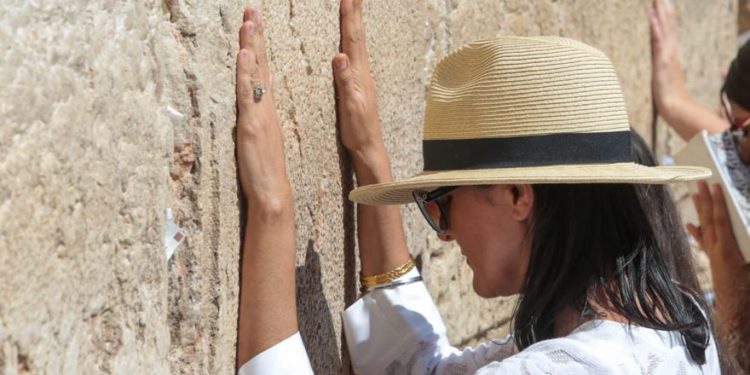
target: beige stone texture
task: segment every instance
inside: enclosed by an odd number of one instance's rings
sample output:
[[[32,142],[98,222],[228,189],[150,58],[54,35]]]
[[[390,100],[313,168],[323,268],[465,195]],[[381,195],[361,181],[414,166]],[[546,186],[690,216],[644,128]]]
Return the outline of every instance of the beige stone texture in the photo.
[[[13,0],[0,2],[0,82],[0,304],[0,372],[7,374],[51,374],[234,373],[241,215],[234,147],[234,58],[243,5],[239,0],[203,2],[187,0],[140,0],[131,2],[67,0],[39,1]],[[349,372],[342,341],[340,312],[357,298],[357,268],[353,205],[344,198],[355,183],[346,156],[337,140],[330,62],[338,47],[338,4],[332,0],[253,1],[263,12],[290,177],[295,187],[298,252],[298,295],[300,327],[317,374]],[[403,177],[420,172],[423,101],[433,65],[445,54],[468,41],[500,35],[563,35],[587,42],[610,54],[620,77],[634,128],[651,140],[650,53],[646,13],[650,1],[542,0],[538,1],[369,0],[366,4],[368,42],[378,93],[380,115],[396,176]],[[409,245],[445,318],[452,342],[461,345],[506,332],[514,299],[482,300],[472,292],[471,275],[456,246],[437,241],[413,206],[403,207]],[[729,62],[736,28],[726,19],[736,19],[736,1],[683,0],[678,3],[682,25],[680,33],[691,92],[708,104],[715,105],[722,68]],[[164,258],[163,245],[166,207],[188,235],[169,262]],[[658,145],[670,145],[673,138],[659,129]]]
[[[738,33],[744,33],[750,31],[750,0],[739,0],[738,17]]]

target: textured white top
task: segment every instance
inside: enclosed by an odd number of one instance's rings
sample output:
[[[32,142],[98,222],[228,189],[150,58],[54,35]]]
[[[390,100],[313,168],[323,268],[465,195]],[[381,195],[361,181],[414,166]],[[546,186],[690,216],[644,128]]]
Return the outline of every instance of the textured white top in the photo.
[[[706,354],[707,363],[700,367],[692,361],[678,334],[601,320],[587,322],[565,337],[541,341],[520,352],[516,351],[511,340],[493,341],[471,348],[460,350],[451,346],[445,334],[445,326],[424,284],[420,282],[389,289],[376,290],[362,297],[344,312],[344,328],[354,370],[358,375],[385,374],[417,374],[452,375],[475,374],[485,375],[510,374],[673,374],[678,375],[701,374],[720,374],[717,352],[712,338]],[[281,352],[266,356],[273,348],[253,358],[253,372],[244,365],[239,375],[311,373],[302,340],[287,340],[283,349],[283,363],[279,362]],[[289,372],[291,363],[299,364],[295,372]],[[415,270],[403,277],[408,278],[417,275]]]

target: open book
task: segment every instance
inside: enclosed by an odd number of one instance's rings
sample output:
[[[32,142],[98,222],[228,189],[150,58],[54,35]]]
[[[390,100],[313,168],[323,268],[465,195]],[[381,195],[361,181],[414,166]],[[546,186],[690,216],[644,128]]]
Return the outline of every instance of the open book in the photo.
[[[705,130],[692,138],[688,144],[675,156],[676,164],[701,166],[711,169],[713,174],[707,181],[711,185],[715,183],[720,183],[723,189],[733,231],[746,262],[750,262],[750,165],[746,165],[740,160],[737,150],[736,142],[733,134],[729,132],[713,135],[709,135]],[[693,182],[690,186],[690,192],[695,194],[698,185]]]

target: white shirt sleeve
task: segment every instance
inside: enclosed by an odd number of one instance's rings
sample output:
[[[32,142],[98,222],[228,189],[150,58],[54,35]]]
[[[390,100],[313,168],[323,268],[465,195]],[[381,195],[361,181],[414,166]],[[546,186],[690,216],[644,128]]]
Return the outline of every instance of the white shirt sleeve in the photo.
[[[492,361],[499,361],[515,353],[511,340],[500,342],[490,342],[473,349],[468,348],[461,351],[451,346],[446,336],[446,329],[442,319],[424,284],[421,281],[388,289],[379,289],[365,295],[346,310],[343,315],[344,327],[349,351],[355,373],[363,375],[380,374],[471,374]],[[404,279],[414,277],[419,273],[413,269]]]
[[[344,329],[354,372],[363,375],[399,374],[418,375],[478,375],[521,374],[538,375],[547,374],[574,375],[587,373],[606,374],[628,374],[650,372],[661,374],[719,375],[718,358],[712,341],[706,353],[707,364],[700,366],[692,361],[684,346],[684,339],[675,331],[661,331],[607,320],[593,320],[582,324],[567,336],[539,341],[518,354],[510,338],[503,341],[492,341],[474,348],[467,348],[462,351],[450,346],[443,321],[424,284],[418,282],[385,289],[379,289],[365,295],[346,310],[343,315]],[[414,270],[403,279],[416,277],[419,273]]]
[[[306,350],[299,332],[271,347],[252,358],[241,367],[238,371],[238,375],[312,375],[313,373]]]

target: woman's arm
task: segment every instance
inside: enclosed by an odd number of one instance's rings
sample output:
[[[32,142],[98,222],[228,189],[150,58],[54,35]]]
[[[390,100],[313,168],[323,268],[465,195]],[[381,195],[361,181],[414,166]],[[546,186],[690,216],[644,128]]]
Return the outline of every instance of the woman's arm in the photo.
[[[344,321],[347,343],[355,372],[366,374],[399,373],[469,374],[492,360],[499,360],[513,353],[512,343],[490,343],[471,350],[460,351],[450,346],[442,319],[424,284],[420,282],[369,292],[345,311]],[[366,45],[362,0],[340,0],[341,52],[332,60],[338,98],[338,119],[342,143],[350,153],[359,186],[392,181],[390,164],[377,114],[376,89],[370,70]],[[358,239],[362,272],[364,276],[385,273],[407,262],[409,257],[399,206],[357,205]],[[418,270],[413,270],[403,277],[408,279],[418,275]]]
[[[729,126],[728,122],[712,111],[694,100],[687,92],[676,32],[676,17],[674,7],[671,0],[654,0],[652,12],[649,17],[652,41],[652,86],[654,99],[658,113],[684,140],[688,140],[703,129],[713,134],[725,131]]]
[[[375,84],[371,74],[366,44],[362,0],[341,0],[340,6],[341,52],[332,60],[338,98],[338,119],[342,143],[351,155],[358,186],[392,181],[392,177],[389,159],[384,144],[377,111]],[[377,206],[357,205],[358,239],[362,271],[363,275],[380,274],[391,270],[407,262],[410,256],[407,247],[399,206]]]
[[[237,352],[237,368],[241,366],[253,357],[292,336],[297,332],[295,288],[295,237],[292,193],[286,171],[283,150],[283,139],[275,106],[273,89],[266,57],[261,17],[256,8],[248,7],[244,13],[244,22],[240,30],[240,50],[237,55],[236,75],[237,117],[237,146],[240,181],[247,203],[247,220],[242,255]],[[304,354],[304,347],[300,353],[286,353],[291,356]],[[268,91],[260,96],[261,86]],[[272,368],[279,367],[279,363],[271,363]]]

